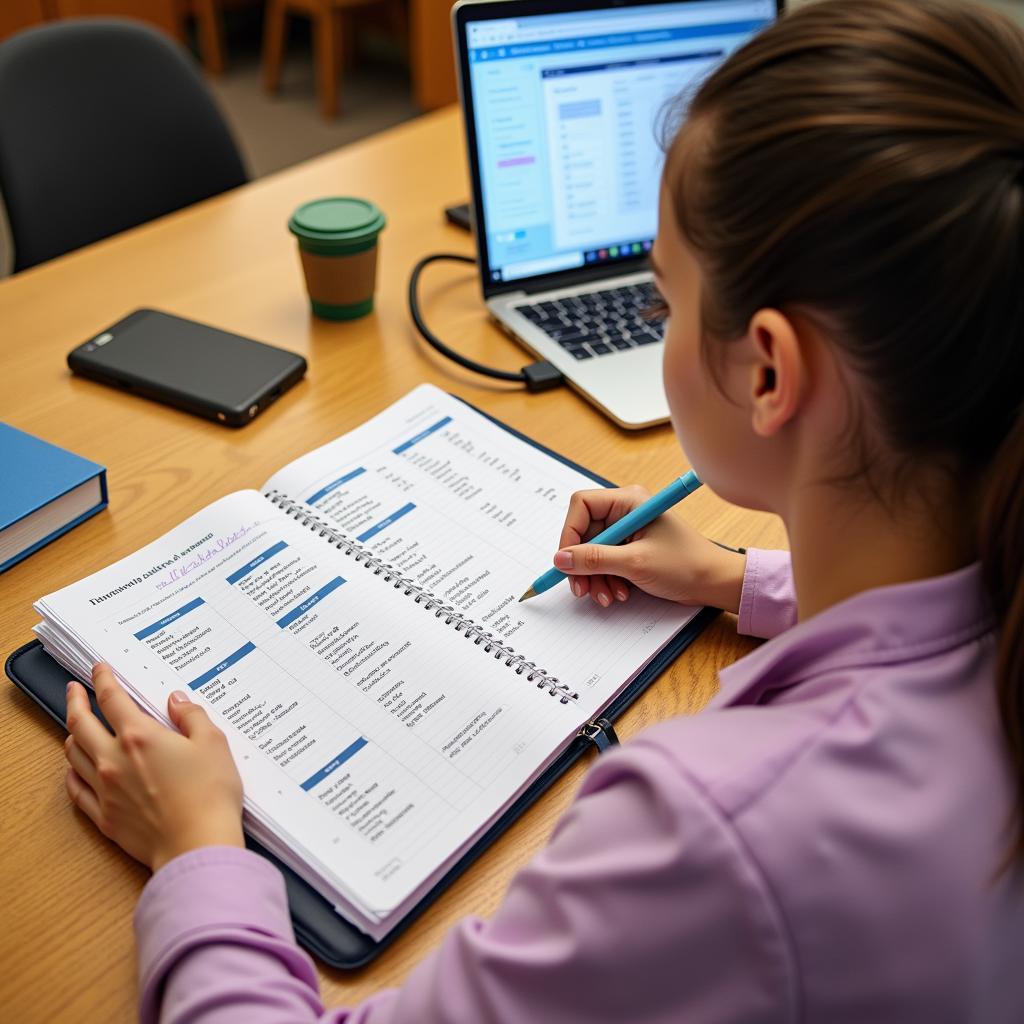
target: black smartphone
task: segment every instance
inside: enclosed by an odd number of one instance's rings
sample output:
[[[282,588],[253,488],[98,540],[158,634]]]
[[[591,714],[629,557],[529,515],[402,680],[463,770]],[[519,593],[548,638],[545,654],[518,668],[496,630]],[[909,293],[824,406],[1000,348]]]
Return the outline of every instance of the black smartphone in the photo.
[[[187,411],[232,427],[245,425],[305,375],[307,361],[297,354],[210,326],[151,309],[137,310],[69,352],[67,363],[74,373]]]
[[[467,231],[472,232],[472,215],[469,202],[445,207],[444,212],[446,220],[450,223]]]

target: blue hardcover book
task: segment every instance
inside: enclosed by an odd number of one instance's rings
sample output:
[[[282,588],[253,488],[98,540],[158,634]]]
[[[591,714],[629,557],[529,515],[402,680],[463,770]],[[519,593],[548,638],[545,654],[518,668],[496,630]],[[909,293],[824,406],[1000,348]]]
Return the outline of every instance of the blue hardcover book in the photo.
[[[104,467],[8,425],[0,423],[0,515],[0,573],[5,571],[33,552],[66,532],[107,505],[106,471]]]

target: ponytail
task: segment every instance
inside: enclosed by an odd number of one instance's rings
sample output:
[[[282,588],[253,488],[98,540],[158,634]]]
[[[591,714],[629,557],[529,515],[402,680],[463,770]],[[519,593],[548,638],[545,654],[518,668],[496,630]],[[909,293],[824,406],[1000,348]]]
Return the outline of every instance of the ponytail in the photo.
[[[1024,792],[1024,412],[1023,408],[992,462],[981,516],[979,545],[984,585],[999,626],[997,662],[997,701],[1013,779],[1018,793]],[[1007,863],[1024,860],[1024,814],[1018,802],[1013,822],[1013,835],[1006,859]]]

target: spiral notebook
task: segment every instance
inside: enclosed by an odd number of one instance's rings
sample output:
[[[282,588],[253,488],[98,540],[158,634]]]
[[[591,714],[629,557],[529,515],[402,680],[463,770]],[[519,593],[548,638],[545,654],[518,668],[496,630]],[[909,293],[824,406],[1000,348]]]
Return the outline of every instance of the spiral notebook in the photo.
[[[107,660],[137,702],[162,721],[170,690],[187,688],[226,733],[244,782],[246,831],[365,937],[368,950],[386,939],[536,791],[604,714],[614,714],[698,626],[697,611],[641,595],[608,610],[571,597],[564,586],[523,605],[516,599],[551,558],[571,491],[594,485],[591,477],[434,387],[421,386],[360,427],[282,468],[258,491],[238,491],[214,502],[136,553],[37,602],[37,634],[50,656],[82,679],[96,660]]]

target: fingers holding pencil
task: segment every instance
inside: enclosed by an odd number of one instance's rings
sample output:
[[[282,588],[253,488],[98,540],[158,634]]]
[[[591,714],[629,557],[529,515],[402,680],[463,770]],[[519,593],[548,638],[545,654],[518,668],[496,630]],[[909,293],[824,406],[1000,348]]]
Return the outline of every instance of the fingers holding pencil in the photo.
[[[702,536],[670,509],[702,485],[691,470],[651,497],[640,486],[580,491],[572,495],[552,568],[537,579],[521,600],[538,595],[568,577],[575,596],[588,596],[603,607],[628,598],[629,584],[658,597],[689,605],[711,604],[735,611],[738,605],[746,559],[743,552],[725,548]]]
[[[577,492],[572,495],[559,541],[559,551],[554,555],[553,565],[570,576],[569,586],[576,598],[588,596],[606,608],[615,600],[626,601],[629,593],[628,580],[637,567],[633,565],[636,553],[629,550],[631,544],[609,546],[586,543],[650,499],[650,493],[638,484],[620,488],[604,488]],[[634,536],[633,540],[640,540],[645,528],[641,528]]]

